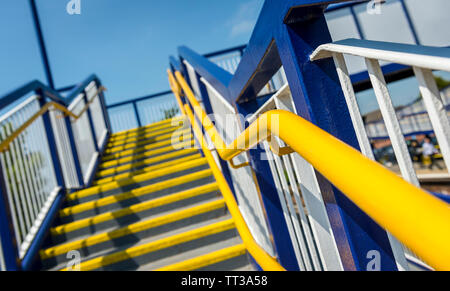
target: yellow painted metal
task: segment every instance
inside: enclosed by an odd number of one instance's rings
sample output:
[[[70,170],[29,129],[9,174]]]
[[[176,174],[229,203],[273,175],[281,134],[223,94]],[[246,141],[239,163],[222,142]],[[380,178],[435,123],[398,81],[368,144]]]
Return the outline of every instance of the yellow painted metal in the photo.
[[[68,195],[66,199],[68,201],[73,201],[95,195],[108,191],[109,191],[130,185],[140,183],[154,178],[155,177],[153,172],[149,172],[151,173],[147,173],[140,175],[134,176],[130,178],[124,179],[120,179],[116,181],[109,183],[92,187],[78,191]],[[178,165],[182,167],[186,166],[185,163]]]
[[[145,126],[132,129],[119,132],[112,134],[111,137],[117,137],[122,135],[126,135],[130,133],[139,131],[143,130],[152,129],[152,128],[162,126],[160,125],[170,124],[179,120],[183,120],[184,117],[182,116],[178,116],[180,117],[173,117],[175,118],[165,120],[150,124]]]
[[[185,129],[187,130],[183,130],[158,136],[155,137],[149,140],[146,140],[133,142],[126,144],[113,147],[105,150],[105,155],[109,155],[117,153],[122,151],[129,150],[134,150],[138,148],[139,147],[154,145],[158,143],[163,141],[174,140],[183,136],[188,136],[190,132],[190,129]]]
[[[146,151],[142,153],[117,159],[111,161],[103,162],[99,167],[99,169],[104,169],[113,167],[117,166],[121,164],[129,163],[134,161],[138,161],[144,158],[147,158],[161,154],[174,151],[177,149],[172,145],[168,146],[149,151]],[[175,145],[179,149],[192,149],[195,143],[193,139],[191,140],[183,142]]]
[[[104,170],[102,170],[97,173],[97,177],[104,177],[112,175],[116,175],[125,171],[133,170],[138,167],[151,165],[157,163],[169,160],[170,159],[182,156],[194,154],[198,153],[198,149],[187,149],[183,150],[175,151],[163,155],[152,158],[146,159],[141,161],[123,165],[116,167]]]
[[[147,254],[156,251],[164,249],[187,242],[230,230],[234,228],[234,223],[232,219],[223,221],[185,232],[142,245],[130,248],[123,251],[100,257],[80,263],[80,271],[86,271],[95,270],[110,265]],[[63,269],[64,272],[67,269]]]
[[[51,235],[56,236],[71,232],[80,229],[88,227],[108,221],[117,219],[126,216],[135,214],[144,211],[183,200],[213,192],[218,190],[217,182],[205,185],[159,198],[133,205],[127,208],[111,212],[106,213],[80,220],[55,227],[50,230]]]
[[[180,127],[173,127],[155,132],[153,132],[147,133],[141,136],[127,138],[127,139],[109,142],[107,145],[107,148],[112,148],[130,143],[142,141],[146,140],[162,135],[169,133],[180,132],[184,130],[183,127],[179,126]]]
[[[95,95],[90,99],[79,113],[80,114],[75,114],[64,106],[58,103],[54,102],[49,102],[42,106],[38,112],[37,112],[12,133],[5,139],[0,143],[0,152],[4,152],[4,151],[8,150],[10,144],[23,132],[37,119],[46,113],[51,110],[56,109],[62,112],[66,115],[72,117],[74,121],[80,118],[83,114],[89,107],[89,106],[94,100],[98,94],[105,90],[105,87],[100,87]]]
[[[158,170],[172,166],[178,165],[193,160],[202,159],[200,153],[188,156],[167,162],[151,166],[138,170],[121,174],[101,179],[93,182],[93,186],[100,185],[110,183],[118,180],[130,178],[134,176],[143,174]]]
[[[110,143],[115,142],[126,140],[133,138],[139,138],[140,136],[144,136],[144,135],[153,133],[174,128],[180,128],[181,124],[182,123],[178,124],[178,123],[173,125],[171,124],[162,125],[157,127],[146,129],[140,129],[142,130],[132,132],[111,138],[109,140]]]
[[[212,175],[211,170],[207,169],[202,171],[197,172],[179,177],[156,183],[140,188],[134,189],[128,192],[124,192],[116,195],[109,196],[96,200],[83,203],[73,206],[62,209],[58,212],[60,217],[66,217],[71,215],[80,213],[94,209],[96,209],[123,201],[144,196],[162,190],[179,185],[184,184],[204,178]],[[165,170],[160,172],[168,173],[167,169],[163,169]],[[187,166],[191,167],[193,163]]]
[[[438,270],[450,270],[450,228],[447,224],[450,220],[450,209],[449,205],[419,188],[407,182],[377,163],[365,157],[361,153],[304,119],[290,112],[282,110],[275,110],[264,113],[254,122],[236,139],[230,145],[226,145],[206,114],[200,106],[191,90],[181,74],[176,72],[176,77],[203,126],[215,145],[218,152],[222,159],[229,160],[265,140],[272,135],[277,136],[304,158],[317,170],[340,190],[366,213],[433,267]]]
[[[201,145],[202,149],[220,189],[229,210],[236,224],[236,227],[241,237],[249,252],[263,269],[269,271],[281,271],[285,269],[273,258],[264,251],[255,241],[242,215],[232,192],[227,182],[217,164],[208,146],[201,129],[193,115],[191,110],[188,105],[185,105],[185,111],[192,125],[195,134]]]
[[[192,271],[221,262],[243,255],[247,252],[244,244],[240,244],[223,249],[201,256],[188,260],[178,263],[160,268],[154,271]]]
[[[129,235],[134,234],[163,225],[179,221],[205,213],[220,209],[225,207],[225,201],[222,199],[206,203],[176,212],[161,216],[126,226],[126,227],[92,236],[85,239],[77,240],[72,242],[66,243],[40,251],[40,256],[43,260],[51,258],[56,256],[63,255],[73,250],[77,250]]]

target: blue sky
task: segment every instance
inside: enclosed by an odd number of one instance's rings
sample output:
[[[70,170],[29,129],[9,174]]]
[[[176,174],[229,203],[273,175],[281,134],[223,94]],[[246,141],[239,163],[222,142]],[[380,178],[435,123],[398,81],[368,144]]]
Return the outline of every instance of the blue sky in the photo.
[[[61,87],[77,83],[92,73],[96,73],[108,88],[107,100],[109,104],[169,89],[165,72],[168,65],[168,55],[176,55],[176,48],[180,45],[186,45],[201,53],[205,53],[247,43],[264,0],[232,0],[222,1],[200,0],[174,0],[170,1],[140,0],[127,1],[119,0],[81,0],[81,15],[69,15],[66,11],[66,6],[69,0],[37,0],[38,7],[56,86]],[[2,42],[0,49],[0,95],[5,93],[33,79],[45,80],[27,0],[1,0],[0,5],[0,35]]]
[[[63,87],[78,83],[91,74],[96,73],[108,89],[106,96],[108,105],[169,89],[165,71],[168,66],[168,55],[176,55],[178,46],[185,44],[201,54],[247,43],[265,0],[173,0],[169,1],[151,0],[81,0],[81,15],[69,15],[66,11],[66,6],[69,0],[36,0],[41,20],[56,87]],[[37,79],[46,82],[31,16],[28,0],[0,0],[0,35],[2,42],[0,49],[0,96],[32,80]],[[413,78],[389,85],[395,105],[405,104],[415,99],[418,95],[417,83]],[[431,23],[426,31],[421,32],[421,37],[434,37],[437,41],[448,38],[447,26]],[[376,100],[372,90],[358,94],[361,111],[365,113],[377,109]],[[389,15],[389,9],[393,9],[396,5],[389,5],[384,7],[386,14],[369,17],[362,12],[368,28],[376,27],[377,23],[385,23],[384,15]],[[448,20],[446,12],[433,11],[434,18],[424,17],[420,12],[427,8],[419,6],[415,8],[414,18],[422,17],[420,27],[426,28],[428,23],[442,14]],[[355,37],[348,34],[349,27],[347,23],[338,24],[334,23],[330,27],[332,33],[345,33],[336,37]],[[397,38],[397,30],[382,30],[382,35],[373,35],[374,39],[392,40]],[[427,41],[436,46],[435,40],[431,39]],[[446,79],[450,79],[450,74],[445,74]],[[389,2],[394,4],[399,1],[393,0]],[[447,4],[447,0],[438,0]],[[398,25],[387,23],[393,27]],[[436,32],[438,28],[445,30]],[[389,20],[397,21],[395,17]]]

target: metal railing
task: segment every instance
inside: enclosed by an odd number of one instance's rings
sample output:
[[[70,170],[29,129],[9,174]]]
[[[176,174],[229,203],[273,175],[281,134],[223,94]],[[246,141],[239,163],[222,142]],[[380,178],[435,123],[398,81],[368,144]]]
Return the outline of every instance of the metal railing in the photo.
[[[375,162],[368,160],[355,150],[298,116],[285,110],[273,110],[257,114],[256,119],[232,143],[226,144],[194,95],[191,89],[179,72],[175,72],[176,78],[185,94],[188,102],[184,109],[196,129],[195,121],[192,115],[191,106],[204,129],[214,144],[214,148],[221,158],[231,162],[233,158],[266,140],[272,152],[282,158],[295,152],[306,160],[375,220],[415,250],[433,266],[441,270],[448,269],[450,233],[446,227],[450,212],[447,204],[401,179]],[[314,248],[307,248],[302,242],[312,241],[312,235],[301,231],[300,226],[294,224],[297,236],[295,241],[300,242],[298,252],[298,261],[304,263],[299,267],[304,270],[321,268],[320,259],[329,260],[328,253],[323,257],[309,253]],[[348,165],[341,168],[340,163],[332,162],[333,158],[339,156]],[[257,262],[263,264],[262,254],[251,253]],[[428,237],[427,244],[411,239],[415,237]],[[281,151],[276,137],[285,142],[285,152]],[[293,173],[288,170],[291,186],[295,188]],[[291,216],[296,216],[291,202],[287,212]],[[195,133],[201,138],[202,131],[198,128]],[[287,183],[278,187],[287,191]],[[382,182],[372,179],[377,176]],[[209,150],[208,146],[203,146],[203,150]],[[316,151],[311,151],[311,147],[317,147]],[[302,136],[307,136],[308,140],[301,139]],[[419,211],[425,215],[416,216]],[[309,229],[303,226],[303,231]],[[280,163],[279,157],[275,162]],[[229,205],[229,208],[238,207]]]
[[[430,251],[430,245],[448,237],[438,230],[432,235],[422,235],[412,229],[395,232],[399,225],[406,225],[404,218],[396,215],[385,221],[375,210],[366,208],[361,200],[377,183],[381,187],[368,198],[372,206],[381,205],[395,212],[404,206],[413,197],[406,197],[410,190],[401,190],[389,182],[395,175],[384,169],[376,175],[368,170],[349,169],[348,161],[339,152],[330,157],[327,152],[333,152],[324,141],[316,144],[309,143],[312,133],[294,139],[294,133],[302,130],[294,118],[285,118],[299,127],[282,122],[281,129],[287,128],[292,134],[281,139],[272,138],[266,142],[260,136],[248,144],[244,136],[250,139],[257,119],[275,109],[286,110],[302,117],[365,154],[370,148],[370,142],[361,145],[361,133],[354,123],[356,101],[348,107],[347,90],[353,89],[352,78],[347,72],[344,92],[341,87],[342,73],[330,60],[313,61],[310,57],[320,45],[332,42],[324,16],[326,6],[320,6],[323,2],[295,0],[279,1],[273,0],[265,3],[249,44],[242,55],[234,54],[235,61],[224,64],[215,59],[209,60],[186,47],[179,48],[180,63],[171,58],[171,67],[183,89],[185,95],[181,102],[191,105],[205,128],[210,144],[217,152],[216,157],[233,192],[254,239],[266,252],[276,257],[284,268],[294,270],[370,270],[370,258],[375,251],[382,262],[381,270],[408,270],[409,266],[402,247],[385,229],[389,230],[434,267],[447,268],[445,260]],[[281,68],[285,72],[287,83],[268,95],[262,96],[258,94]],[[358,181],[361,172],[366,184],[361,186],[356,197],[344,189],[360,183],[348,181],[348,185],[342,185],[349,176]],[[327,169],[327,164],[337,163],[348,177],[339,174],[340,182]],[[398,62],[388,58],[389,51],[381,59],[406,69],[415,64]],[[374,202],[388,191],[398,203]],[[230,153],[236,149],[238,139],[242,149],[256,148],[238,155]],[[438,202],[432,195],[415,188],[420,197]],[[445,119],[440,104],[434,103],[434,110],[440,109],[440,126]],[[323,145],[321,163],[312,157]],[[212,129],[210,122],[198,108],[202,108],[211,118],[217,132]],[[433,212],[433,206],[419,205],[420,211]],[[420,87],[422,95],[430,94],[423,82],[430,78],[425,78]],[[425,52],[413,57],[417,61],[427,59]],[[441,202],[442,215],[448,215],[448,207]],[[407,175],[405,180],[418,187],[411,175]],[[293,143],[298,143],[298,151],[301,155],[292,152]],[[448,247],[441,246],[441,252],[448,254]],[[422,71],[433,67],[416,66]],[[348,196],[356,206],[344,198],[340,195]],[[385,92],[378,82],[378,92]],[[374,74],[368,71],[373,84]],[[367,159],[366,164],[375,165]],[[415,220],[409,212],[409,219]],[[436,100],[436,90],[432,90]],[[409,183],[397,182],[405,186]]]
[[[173,95],[170,91],[167,91],[140,98],[135,99],[107,106],[109,117],[110,115],[112,129],[114,133],[123,131],[143,126],[163,120],[171,118],[179,115],[179,110]]]
[[[2,262],[8,270],[21,269],[30,269],[51,223],[67,193],[90,184],[97,164],[99,155],[106,143],[110,131],[105,109],[101,83],[94,75],[72,90],[68,97],[64,98],[38,81],[33,82],[0,99],[1,108],[11,108],[0,118],[0,174],[1,198],[0,205],[2,209],[0,220],[2,226],[0,235],[2,250],[0,257]],[[18,104],[15,100],[24,100]]]

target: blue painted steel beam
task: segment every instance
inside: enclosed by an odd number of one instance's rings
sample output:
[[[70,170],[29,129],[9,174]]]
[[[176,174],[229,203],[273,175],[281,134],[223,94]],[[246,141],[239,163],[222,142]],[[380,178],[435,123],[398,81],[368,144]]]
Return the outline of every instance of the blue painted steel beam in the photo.
[[[16,240],[15,233],[13,225],[12,216],[9,205],[10,205],[7,195],[6,183],[8,183],[4,174],[4,169],[2,169],[0,164],[0,237],[5,265],[7,271],[15,271],[20,269],[19,265],[20,265],[19,255],[18,251],[19,247]]]
[[[316,62],[310,62],[309,57],[318,46],[332,41],[325,18],[324,13],[319,10],[304,10],[304,18],[298,13],[297,18],[304,21],[298,21],[285,26],[276,37],[277,44],[298,114],[349,145],[360,150],[333,61],[329,59]],[[319,178],[319,184],[326,206],[345,270],[365,270],[368,263],[367,255],[369,251],[376,250],[380,252],[381,270],[397,270],[387,233],[337,189],[318,173]]]
[[[33,19],[36,32],[37,36],[38,43],[40,50],[46,77],[48,82],[48,86],[53,89],[55,89],[55,87],[48,56],[42,31],[38,12],[35,0],[29,0],[30,5]]]

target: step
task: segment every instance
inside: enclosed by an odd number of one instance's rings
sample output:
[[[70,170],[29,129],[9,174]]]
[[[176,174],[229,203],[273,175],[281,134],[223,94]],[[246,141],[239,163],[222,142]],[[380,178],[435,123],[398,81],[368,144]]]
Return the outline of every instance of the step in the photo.
[[[128,138],[129,139],[120,140],[116,141],[108,142],[107,146],[106,146],[108,149],[123,145],[130,143],[138,142],[143,141],[147,141],[151,139],[162,135],[169,134],[173,134],[176,132],[180,133],[184,130],[187,130],[183,127],[173,127],[168,129],[160,130],[156,132],[147,133],[141,136]]]
[[[147,186],[153,182],[155,178],[162,176],[167,175],[167,168],[135,176],[129,178],[119,179],[112,182],[95,186],[67,195],[65,204],[74,205],[120,193],[124,191],[129,191],[136,188]],[[203,160],[198,160],[196,161],[190,161],[178,164],[179,175],[187,170],[192,171],[197,167],[203,165]],[[177,173],[177,171],[173,171],[172,175]],[[172,170],[173,168],[168,169]]]
[[[199,153],[197,149],[186,149],[184,150],[175,151],[156,157],[150,158],[137,162],[126,164],[120,165],[112,168],[100,170],[97,173],[96,178],[99,179],[124,173],[124,172],[128,172],[137,170],[141,170],[146,167],[160,164],[166,162],[172,161],[174,160],[183,158],[187,156],[191,156]]]
[[[80,270],[84,271],[95,270],[137,270],[140,266],[162,258],[166,258],[172,255],[207,244],[224,241],[236,235],[234,222],[231,218],[222,221],[216,222],[181,233],[139,245],[117,252],[85,261],[80,264]]]
[[[205,170],[186,175],[152,184],[125,192],[82,203],[64,208],[59,211],[59,218],[61,222],[66,223],[96,215],[106,212],[126,207],[165,195],[177,191],[186,190],[195,186],[213,182],[212,172],[209,168]]]
[[[194,148],[194,141],[192,140],[190,141],[184,142],[177,145],[177,149],[173,146],[169,146],[162,148],[146,152],[132,156],[125,157],[101,163],[98,168],[100,172],[107,169],[123,165],[130,164],[143,163],[143,161],[147,161],[150,159],[156,159],[165,155],[176,152],[183,151],[187,153],[193,153],[199,150]]]
[[[226,213],[225,200],[216,198],[208,202],[203,202],[197,205],[177,209],[168,213],[154,217],[120,228],[113,228],[107,231],[81,239],[57,245],[40,251],[40,255],[44,268],[48,269],[67,262],[66,254],[70,251],[79,250],[82,259],[92,257],[99,253],[116,248],[117,246],[130,244],[149,237],[155,237],[162,234],[223,216]]]
[[[119,152],[106,155],[102,156],[101,162],[106,162],[112,160],[119,159],[124,157],[131,156],[147,151],[158,149],[167,146],[172,145],[176,145],[184,141],[193,139],[193,135],[189,132],[188,134],[174,137],[160,142],[154,143],[149,144],[138,147],[132,149],[124,150]]]
[[[194,271],[199,269],[216,265],[217,267],[220,263],[229,262],[236,258],[244,258],[244,266],[248,266],[248,262],[245,256],[247,252],[246,248],[244,244],[238,244],[212,252],[187,260],[170,265],[165,266],[161,268],[156,269],[155,271]],[[224,268],[216,271],[229,271],[235,269],[236,266],[228,266]]]
[[[216,183],[212,183],[175,193],[151,200],[133,205],[122,209],[101,214],[69,223],[57,226],[50,229],[51,241],[55,244],[79,238],[85,235],[90,235],[109,228],[117,226],[124,226],[139,221],[144,218],[148,218],[152,215],[164,213],[182,207],[184,207],[210,199],[219,197],[218,187]]]
[[[128,172],[121,174],[114,175],[94,181],[93,186],[105,184],[122,179],[126,179],[135,176],[143,174],[148,173],[170,167],[176,165],[183,164],[183,163],[200,159],[203,159],[199,153],[193,155],[189,155],[185,157],[179,158],[158,164],[142,168],[143,169]]]
[[[151,127],[140,127],[135,130],[131,131],[128,131],[118,135],[115,135],[111,136],[110,141],[116,141],[133,137],[139,136],[143,134],[154,132],[171,128],[175,127],[179,127],[183,125],[183,123],[181,122],[175,122],[173,123],[168,123],[155,126]]]
[[[174,139],[179,138],[182,136],[186,136],[192,133],[191,129],[187,129],[185,130],[179,131],[162,135],[147,140],[128,143],[126,144],[117,146],[110,148],[105,149],[104,154],[104,155],[108,155],[131,149],[136,149],[136,148],[157,143]]]
[[[181,117],[177,117],[170,119],[164,120],[150,124],[145,126],[132,129],[119,132],[112,134],[111,137],[121,136],[122,135],[133,132],[138,131],[145,129],[148,129],[160,126],[166,124],[171,124],[172,122],[183,121],[184,119],[184,117],[180,116]]]
[[[126,139],[137,137],[150,133],[156,132],[172,128],[174,128],[182,126],[182,125],[181,121],[180,123],[170,124],[172,123],[157,126],[150,128],[141,128],[138,130],[128,132],[120,135],[116,135],[112,136],[109,140],[109,142],[113,142]]]

